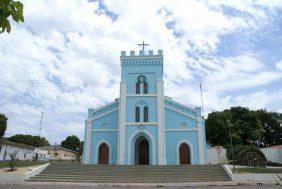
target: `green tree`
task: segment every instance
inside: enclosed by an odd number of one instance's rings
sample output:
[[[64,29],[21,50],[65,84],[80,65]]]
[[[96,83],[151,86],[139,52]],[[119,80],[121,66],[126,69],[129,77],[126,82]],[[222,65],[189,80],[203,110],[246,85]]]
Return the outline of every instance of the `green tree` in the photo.
[[[0,114],[0,139],[2,139],[2,138],[5,134],[5,132],[7,128],[7,120],[8,120],[6,116],[4,114]]]
[[[258,116],[262,124],[263,128],[262,137],[260,141],[261,145],[264,146],[269,146],[278,145],[282,144],[282,127],[280,126],[282,123],[282,114],[278,113],[271,112],[267,112],[267,110],[258,110]]]
[[[6,32],[10,33],[11,29],[11,25],[9,19],[10,15],[12,18],[12,19],[18,23],[20,22],[24,22],[23,9],[23,5],[20,1],[8,0],[0,0],[0,33]]]
[[[75,151],[78,151],[80,147],[80,141],[78,137],[74,135],[70,136],[68,136],[65,140],[61,142],[61,146],[68,149]]]
[[[15,135],[8,138],[6,138],[10,141],[16,142],[17,143],[21,143],[37,147],[46,146],[50,145],[48,141],[43,137],[29,135],[17,134]]]
[[[80,141],[79,152],[79,153],[81,156],[83,152],[84,142],[84,141]]]
[[[247,108],[241,107],[232,107],[229,109],[227,109],[221,112],[213,112],[209,114],[206,120],[206,130],[207,140],[213,145],[219,145],[228,146],[230,142],[229,135],[229,130],[227,122],[227,118],[231,123],[232,139],[234,144],[240,144],[244,145],[248,144],[252,141],[258,141],[261,137],[262,127],[256,111],[252,111]]]

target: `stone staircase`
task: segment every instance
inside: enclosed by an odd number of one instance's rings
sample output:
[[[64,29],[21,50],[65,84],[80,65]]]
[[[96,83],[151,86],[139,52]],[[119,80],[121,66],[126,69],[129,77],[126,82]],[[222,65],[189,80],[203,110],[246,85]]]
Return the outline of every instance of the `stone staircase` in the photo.
[[[162,183],[185,182],[202,182],[225,181],[230,181],[230,179],[224,170],[220,165],[175,165],[155,166],[137,165],[133,166],[127,165],[88,165],[69,163],[52,163],[42,172],[38,175],[31,177],[29,181],[52,182],[82,182],[105,183]]]

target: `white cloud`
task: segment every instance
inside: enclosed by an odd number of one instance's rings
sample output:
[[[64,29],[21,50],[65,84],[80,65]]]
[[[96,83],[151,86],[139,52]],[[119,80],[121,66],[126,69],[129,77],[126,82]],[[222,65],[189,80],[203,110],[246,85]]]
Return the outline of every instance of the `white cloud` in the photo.
[[[226,1],[198,1],[194,0],[186,1],[122,1],[104,1],[107,9],[117,15],[116,21],[99,8],[98,2],[89,2],[85,0],[40,0],[33,2],[25,0],[25,24],[12,24],[13,29],[11,34],[1,34],[0,43],[0,108],[9,118],[8,134],[13,134],[19,132],[37,134],[41,112],[45,112],[43,133],[52,142],[59,141],[71,133],[83,137],[84,121],[87,115],[87,108],[97,107],[114,100],[119,94],[120,67],[119,60],[120,50],[126,50],[137,49],[137,43],[143,40],[150,43],[152,50],[163,49],[165,60],[164,68],[166,94],[183,103],[197,106],[201,104],[198,85],[200,79],[204,82],[204,95],[206,110],[220,109],[245,102],[253,93],[244,96],[224,94],[225,92],[236,91],[243,88],[257,87],[281,79],[281,72],[268,70],[255,54],[247,52],[232,56],[216,55],[222,36],[257,30],[267,22],[271,16],[267,10],[274,10],[281,5],[260,1],[256,3],[249,1],[236,1],[226,4]],[[223,9],[224,5],[248,14],[227,15]],[[279,97],[275,96],[269,99],[273,101]]]
[[[276,63],[276,67],[277,69],[282,71],[282,60],[281,60]]]

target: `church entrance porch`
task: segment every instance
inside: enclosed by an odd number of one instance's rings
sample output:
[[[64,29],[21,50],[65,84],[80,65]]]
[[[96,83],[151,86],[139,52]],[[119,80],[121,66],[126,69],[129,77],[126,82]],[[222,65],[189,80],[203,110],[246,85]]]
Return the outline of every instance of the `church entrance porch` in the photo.
[[[147,139],[143,136],[141,136],[136,140],[135,145],[135,164],[138,165],[148,165],[149,163],[149,143]]]

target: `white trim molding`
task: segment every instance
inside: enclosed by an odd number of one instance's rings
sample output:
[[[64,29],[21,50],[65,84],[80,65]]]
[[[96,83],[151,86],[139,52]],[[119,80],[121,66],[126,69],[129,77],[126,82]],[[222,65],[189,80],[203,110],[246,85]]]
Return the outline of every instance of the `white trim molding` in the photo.
[[[109,158],[108,156],[109,160],[109,164],[111,164],[111,158],[112,152],[111,154],[112,149],[110,143],[105,140],[101,140],[100,142],[99,140],[99,144],[98,142],[96,148],[96,153],[95,157],[94,164],[98,164],[99,162],[98,163],[99,157],[99,147],[102,146],[100,145],[104,143],[108,146],[109,150]]]
[[[105,113],[93,118],[92,119],[91,117],[92,121],[100,118],[106,115],[114,112],[119,110],[119,108],[115,108],[117,109],[114,109],[110,111]]]
[[[165,141],[164,116],[164,96],[163,85],[163,81],[157,81],[157,106],[158,130],[158,164],[161,165],[166,165],[166,161],[165,146]]]
[[[120,165],[124,165],[125,163],[125,123],[126,117],[125,119],[126,113],[126,84],[125,82],[121,82],[120,85],[120,92],[119,111],[119,115],[118,126],[119,130],[118,135],[118,157],[117,164]]]
[[[96,112],[97,112],[112,105],[119,102],[119,99],[116,99],[115,101],[108,104],[102,106],[96,109],[92,109],[94,114]]]
[[[200,119],[199,117],[197,121],[198,133],[198,139],[199,155],[199,164],[203,164],[205,163],[204,160],[204,153],[203,138],[202,127],[199,120]]]
[[[176,152],[177,162],[178,166],[180,164],[179,151],[180,145],[183,143],[187,144],[189,146],[190,152],[190,162],[193,166],[194,162],[194,153],[193,146],[190,142],[186,140],[183,140],[179,142],[176,148]]]
[[[180,129],[167,129],[164,131],[169,132],[189,132],[198,131],[198,128],[182,128]]]
[[[156,126],[159,124],[156,122],[127,122],[126,125],[129,126],[149,126],[154,125],[152,126]]]
[[[116,129],[92,129],[92,132],[118,132],[118,130]]]
[[[149,132],[145,131],[135,131],[131,136],[128,143],[128,165],[133,165],[135,164],[134,160],[135,154],[135,142],[140,136],[144,136],[148,140],[149,144],[149,161],[151,165],[156,165],[156,152],[155,148],[156,148],[154,139],[152,135]],[[150,159],[150,154],[152,154],[152,159]],[[131,149],[134,152],[132,153],[131,154]]]
[[[130,97],[155,97],[158,95],[154,93],[150,94],[128,94],[125,96]]]
[[[85,164],[89,164],[90,163],[90,159],[91,143],[91,139],[92,133],[91,135],[92,123],[93,123],[92,120],[88,120],[90,119],[86,120],[85,125],[86,129],[85,134]]]
[[[195,120],[198,118],[195,117],[185,113],[173,108],[166,105],[165,104],[165,108],[167,108],[181,114],[189,118],[191,118]]]

